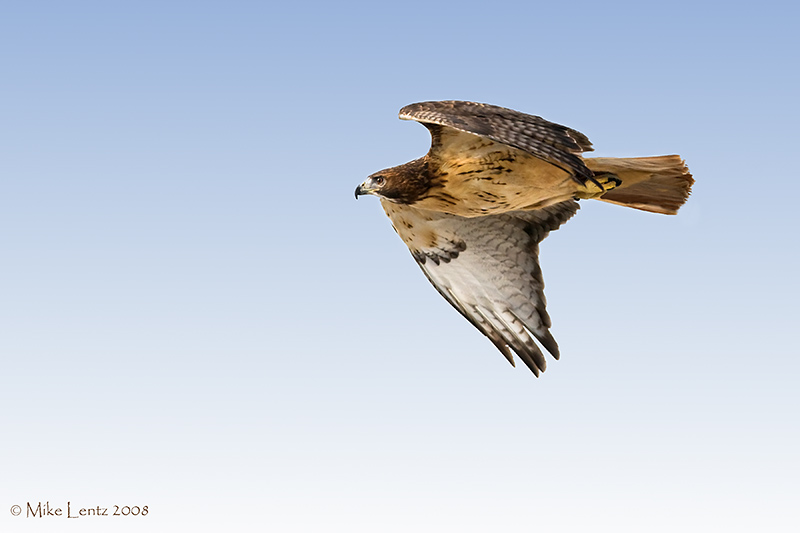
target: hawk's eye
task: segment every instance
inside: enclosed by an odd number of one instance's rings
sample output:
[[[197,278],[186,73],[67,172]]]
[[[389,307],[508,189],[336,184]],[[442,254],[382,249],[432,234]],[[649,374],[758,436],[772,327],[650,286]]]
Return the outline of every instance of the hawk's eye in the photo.
[[[385,178],[382,176],[377,176],[373,178],[373,182],[377,185],[380,186],[384,185],[385,181]]]

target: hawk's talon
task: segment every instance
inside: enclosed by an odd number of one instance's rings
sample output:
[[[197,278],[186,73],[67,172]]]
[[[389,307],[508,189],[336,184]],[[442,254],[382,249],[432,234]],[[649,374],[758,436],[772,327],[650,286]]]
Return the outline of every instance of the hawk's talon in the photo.
[[[576,196],[579,198],[584,199],[598,198],[607,192],[616,188],[622,185],[622,181],[615,175],[610,173],[604,173],[602,174],[598,174],[588,179],[586,183],[584,183],[585,191],[579,191]]]
[[[589,182],[590,181],[604,192],[605,192],[605,188],[603,186],[600,182],[596,180],[594,176],[593,176],[589,178]]]

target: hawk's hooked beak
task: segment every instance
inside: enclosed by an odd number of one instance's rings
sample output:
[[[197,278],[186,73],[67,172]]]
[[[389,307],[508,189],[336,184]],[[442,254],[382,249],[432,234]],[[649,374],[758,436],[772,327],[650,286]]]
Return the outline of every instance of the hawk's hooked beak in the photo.
[[[370,177],[355,189],[355,199],[362,195],[372,194],[380,187],[375,181],[373,177]]]

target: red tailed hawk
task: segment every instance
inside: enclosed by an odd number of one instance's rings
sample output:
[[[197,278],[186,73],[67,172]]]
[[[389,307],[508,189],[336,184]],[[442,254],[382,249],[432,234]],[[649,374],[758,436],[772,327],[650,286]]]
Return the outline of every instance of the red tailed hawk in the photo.
[[[593,150],[588,138],[579,132],[534,116],[492,105],[459,101],[413,103],[400,110],[399,118],[418,121],[429,129],[433,140],[429,153],[420,159],[370,175],[355,191],[355,195],[377,195],[393,226],[435,289],[498,348],[513,366],[515,352],[537,377],[546,367],[545,358],[536,341],[558,360],[559,349],[549,330],[551,322],[545,308],[544,284],[538,261],[538,243],[577,212],[579,199],[595,199],[656,213],[675,214],[688,197],[694,181],[682,159],[676,155],[636,158],[584,158],[579,154]]]

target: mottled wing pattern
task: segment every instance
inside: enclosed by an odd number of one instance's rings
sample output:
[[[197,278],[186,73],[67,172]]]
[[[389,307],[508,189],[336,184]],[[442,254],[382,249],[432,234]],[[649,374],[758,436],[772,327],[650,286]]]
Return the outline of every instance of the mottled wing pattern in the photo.
[[[544,284],[538,260],[538,243],[572,216],[578,209],[577,202],[570,200],[539,210],[515,212],[469,219],[437,212],[419,210],[386,202],[382,202],[395,228],[406,243],[425,274],[440,294],[495,345],[513,365],[513,350],[537,376],[546,368],[545,358],[534,338],[557,359],[559,355],[557,343],[549,332],[551,323],[545,307]]]
[[[488,104],[458,101],[437,101],[411,104],[401,109],[399,115],[401,119],[414,120],[424,124],[432,131],[433,141],[430,155],[435,158],[437,150],[443,149],[441,142],[441,127],[451,128],[483,137],[519,149],[556,166],[570,173],[581,183],[592,180],[594,175],[581,158],[576,155],[593,149],[587,137],[576,130],[550,122],[540,117]]]

